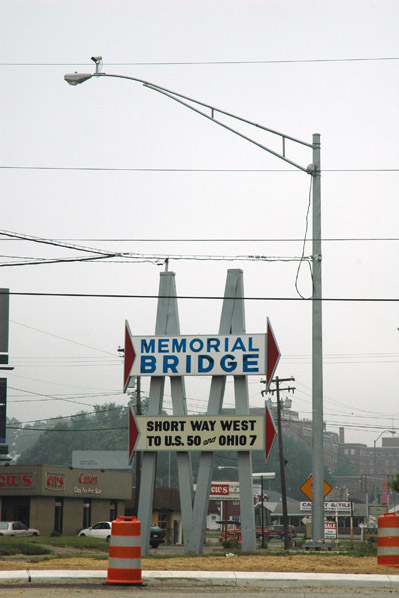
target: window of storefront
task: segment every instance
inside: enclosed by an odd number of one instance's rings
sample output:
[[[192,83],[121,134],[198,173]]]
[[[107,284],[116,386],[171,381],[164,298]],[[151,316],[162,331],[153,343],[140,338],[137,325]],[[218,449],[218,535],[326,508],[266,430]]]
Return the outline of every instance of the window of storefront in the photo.
[[[2,506],[1,517],[2,521],[11,521],[15,520],[20,521],[24,523],[28,526],[30,525],[30,497],[22,496],[17,497],[15,496],[2,496]]]
[[[174,544],[178,544],[179,542],[179,522],[176,520],[174,520],[173,525],[173,542]]]
[[[90,527],[91,523],[91,499],[85,499],[83,505],[83,528],[87,528]]]
[[[110,519],[108,520],[112,521],[117,518],[117,513],[118,501],[116,500],[111,500],[110,503]]]
[[[167,532],[168,514],[168,513],[164,511],[160,511],[158,514],[158,526],[166,532]]]
[[[58,498],[56,499],[55,500],[55,512],[54,527],[54,531],[60,534],[62,534],[63,526],[63,498]]]

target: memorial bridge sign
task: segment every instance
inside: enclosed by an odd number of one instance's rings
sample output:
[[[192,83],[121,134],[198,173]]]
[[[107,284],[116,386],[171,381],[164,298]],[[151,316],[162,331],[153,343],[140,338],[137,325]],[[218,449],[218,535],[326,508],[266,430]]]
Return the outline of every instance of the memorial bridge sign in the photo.
[[[132,376],[165,376],[232,375],[236,376],[257,375],[266,375],[269,383],[272,377],[280,357],[280,353],[269,322],[267,334],[214,335],[158,336],[133,336],[126,321],[125,336],[125,352],[124,383],[125,391]]]

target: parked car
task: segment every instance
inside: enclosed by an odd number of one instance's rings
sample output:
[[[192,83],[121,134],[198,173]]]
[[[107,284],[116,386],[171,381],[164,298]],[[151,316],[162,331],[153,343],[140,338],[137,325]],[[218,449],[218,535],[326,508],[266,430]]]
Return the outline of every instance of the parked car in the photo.
[[[0,536],[16,536],[20,537],[33,536],[39,536],[40,534],[39,530],[27,527],[23,522],[17,521],[10,521],[6,522],[0,522]]]
[[[273,526],[268,526],[264,528],[264,536],[270,538],[277,537],[284,540],[284,525],[271,525]],[[296,537],[297,533],[294,526],[288,525],[288,532],[291,537]],[[262,533],[261,529],[257,528],[257,537],[260,538],[262,537]]]
[[[164,543],[165,539],[165,531],[163,530],[158,526],[151,526],[150,537],[150,545],[153,549],[158,547],[160,543]]]
[[[95,537],[104,539],[109,540],[111,533],[111,522],[105,521],[101,521],[103,522],[99,522],[88,528],[82,529],[78,534],[78,536],[82,536]]]
[[[78,536],[84,536],[101,538],[109,540],[111,536],[111,526],[112,522],[108,521],[99,522],[88,528],[82,529],[78,534]],[[162,529],[157,526],[151,526],[150,537],[150,546],[153,548],[157,548],[159,544],[164,542],[165,537],[165,533]]]
[[[273,525],[271,526],[264,526],[264,538],[268,541],[273,538],[278,538],[282,540],[284,539],[284,525]],[[239,542],[241,541],[241,531],[240,527],[235,529],[228,529],[227,532],[223,532],[219,537],[219,541],[228,540],[235,540]],[[289,525],[288,530],[290,537],[296,537],[297,533],[293,526]],[[262,527],[256,527],[256,538],[261,541],[262,535]]]

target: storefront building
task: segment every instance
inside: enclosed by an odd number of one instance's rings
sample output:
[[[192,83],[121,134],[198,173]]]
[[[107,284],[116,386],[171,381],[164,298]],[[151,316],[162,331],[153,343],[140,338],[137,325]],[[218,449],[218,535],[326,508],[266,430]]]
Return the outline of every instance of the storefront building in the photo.
[[[168,544],[182,545],[183,541],[182,519],[181,515],[179,490],[176,488],[154,488],[153,510],[151,524],[160,527],[165,533],[165,542]],[[125,515],[135,515],[136,488],[132,489],[132,500],[125,503]]]
[[[40,531],[41,535],[47,536],[53,534],[76,535],[79,530],[102,520],[111,521],[125,512],[125,502],[132,499],[132,476],[130,471],[112,471],[88,469],[76,469],[68,467],[39,465],[31,466],[16,465],[0,467],[0,509],[2,521],[18,520]]]

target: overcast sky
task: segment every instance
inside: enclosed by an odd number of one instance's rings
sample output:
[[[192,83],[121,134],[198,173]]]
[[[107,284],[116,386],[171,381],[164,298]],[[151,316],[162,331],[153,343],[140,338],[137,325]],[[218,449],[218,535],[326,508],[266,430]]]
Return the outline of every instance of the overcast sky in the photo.
[[[296,378],[292,409],[311,419],[311,301],[300,300],[295,284],[299,261],[304,240],[311,177],[162,95],[129,80],[98,78],[73,88],[64,82],[65,72],[94,72],[90,56],[103,55],[105,73],[125,75],[154,83],[309,143],[313,133],[321,133],[322,185],[324,391],[324,415],[329,431],[345,425],[347,441],[372,443],[382,430],[393,427],[399,432],[399,355],[398,198],[399,164],[398,131],[399,3],[395,0],[258,0],[4,0],[0,3],[1,147],[2,231],[80,246],[71,250],[1,235],[1,287],[10,287],[10,359],[16,370],[8,374],[8,415],[25,422],[74,413],[111,400],[126,405],[122,389],[122,362],[116,349],[124,343],[124,322],[127,318],[134,335],[154,334],[156,299],[105,297],[101,295],[156,295],[164,256],[170,256],[169,269],[176,273],[177,293],[187,296],[222,296],[228,267],[244,269],[247,332],[263,332],[270,317],[282,354],[277,375]],[[218,332],[221,300],[180,299],[179,304],[181,333],[202,334]],[[12,265],[34,259],[81,258],[90,255],[81,248],[136,255],[96,262]],[[186,380],[190,413],[205,409],[208,397],[209,377]],[[287,154],[304,167],[313,161],[311,149],[287,143]],[[298,278],[299,294],[310,298],[312,284],[307,260],[302,262]],[[245,126],[241,131],[270,148],[281,150],[274,137]],[[250,406],[262,406],[260,378],[250,377]],[[233,405],[231,378],[225,405]],[[246,259],[255,255],[279,259],[270,261]],[[99,295],[95,297],[69,297],[69,293]],[[308,241],[304,255],[312,255]],[[165,405],[171,404],[168,388]]]

